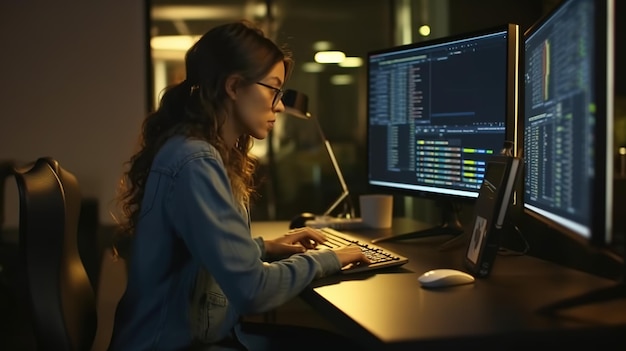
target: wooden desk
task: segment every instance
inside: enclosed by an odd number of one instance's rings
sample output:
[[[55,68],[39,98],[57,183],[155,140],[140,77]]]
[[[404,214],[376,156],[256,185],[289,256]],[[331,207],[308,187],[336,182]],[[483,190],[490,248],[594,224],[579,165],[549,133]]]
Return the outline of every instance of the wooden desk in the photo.
[[[453,347],[474,348],[523,349],[542,344],[577,347],[591,346],[595,349],[612,347],[622,350],[625,344],[623,335],[626,331],[626,298],[565,310],[551,316],[539,314],[537,310],[553,302],[600,288],[609,287],[615,282],[528,256],[497,256],[491,275],[472,284],[436,290],[428,290],[420,287],[416,277],[432,268],[451,268],[462,269],[462,259],[465,247],[462,243],[444,251],[439,250],[439,246],[451,237],[443,236],[378,244],[409,258],[410,262],[401,267],[377,272],[333,276],[316,281],[300,295],[308,303],[349,335],[363,342],[364,347],[373,350],[415,350],[419,346],[426,350],[447,349]],[[252,225],[253,235],[271,236],[286,233],[288,222],[257,222]],[[350,233],[364,240],[392,234],[388,231],[365,230]],[[393,232],[400,227],[395,219]]]

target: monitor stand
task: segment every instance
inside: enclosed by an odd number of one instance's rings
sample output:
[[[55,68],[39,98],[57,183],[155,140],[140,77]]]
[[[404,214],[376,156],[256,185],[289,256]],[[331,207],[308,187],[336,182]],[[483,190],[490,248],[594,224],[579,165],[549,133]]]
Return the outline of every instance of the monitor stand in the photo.
[[[455,236],[448,242],[452,242],[463,234],[464,230],[458,217],[458,211],[453,201],[449,200],[445,200],[438,203],[441,208],[441,223],[437,226],[421,230],[395,235],[386,236],[373,239],[371,242],[375,243],[391,241],[406,240],[420,238],[443,235],[451,235]],[[442,245],[447,247],[447,242]]]
[[[559,310],[609,301],[613,300],[626,298],[626,284],[620,281],[617,285],[589,292],[582,295],[558,301],[547,306],[541,307],[540,312],[545,313],[553,313]]]
[[[574,297],[563,299],[543,307],[538,311],[542,313],[549,314],[565,309],[605,302],[618,299],[626,299],[626,252],[622,252],[622,268],[621,277],[617,284],[609,287],[594,290]],[[626,250],[626,242],[622,244],[625,247],[621,250]]]

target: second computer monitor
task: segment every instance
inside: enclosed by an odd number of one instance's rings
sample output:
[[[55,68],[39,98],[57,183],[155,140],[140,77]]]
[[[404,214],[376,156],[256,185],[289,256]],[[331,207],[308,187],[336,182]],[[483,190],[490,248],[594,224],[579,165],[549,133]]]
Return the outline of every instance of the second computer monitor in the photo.
[[[511,149],[515,154],[516,137],[519,48],[519,27],[513,23],[484,30],[370,52],[368,56],[368,126],[367,137],[368,185],[378,190],[438,198],[476,200],[490,155],[500,153],[506,141],[510,141]]]
[[[527,30],[524,36],[524,145],[526,164],[524,207],[527,213],[565,234],[599,246],[610,245],[612,240],[613,128],[613,59],[614,7],[613,0],[569,0],[561,2],[547,15]]]

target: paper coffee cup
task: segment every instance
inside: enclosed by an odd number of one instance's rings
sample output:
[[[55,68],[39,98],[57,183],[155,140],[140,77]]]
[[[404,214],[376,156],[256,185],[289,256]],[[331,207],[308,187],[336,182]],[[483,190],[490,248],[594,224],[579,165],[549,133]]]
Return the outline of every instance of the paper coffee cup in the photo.
[[[366,194],[359,197],[360,208],[361,216],[363,223],[372,228],[390,228],[392,223],[393,201],[393,195],[377,194]]]

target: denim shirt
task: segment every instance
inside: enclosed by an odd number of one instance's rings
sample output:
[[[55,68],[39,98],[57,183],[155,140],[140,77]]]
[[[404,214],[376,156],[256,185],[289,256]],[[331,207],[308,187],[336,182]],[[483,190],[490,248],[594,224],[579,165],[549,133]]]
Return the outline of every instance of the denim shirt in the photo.
[[[191,322],[206,317],[210,328],[208,342],[227,336],[235,327],[241,315],[270,311],[293,298],[316,278],[336,273],[340,270],[340,263],[332,251],[310,251],[273,262],[264,262],[265,251],[262,239],[251,237],[248,213],[234,200],[225,167],[217,150],[205,141],[176,136],[169,139],[155,157],[147,180],[138,223],[131,250],[126,290],[117,307],[110,350],[185,350],[198,341]],[[195,285],[202,268],[210,281],[210,302],[199,307],[206,310],[190,312]],[[217,315],[218,325],[209,325],[213,314]]]

